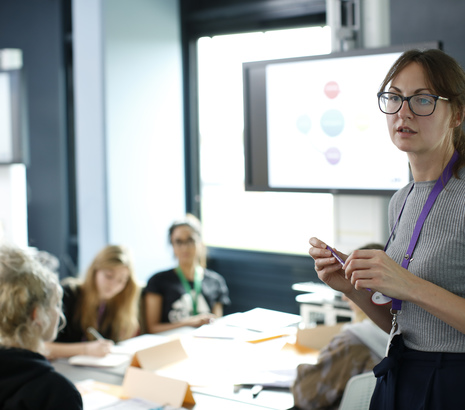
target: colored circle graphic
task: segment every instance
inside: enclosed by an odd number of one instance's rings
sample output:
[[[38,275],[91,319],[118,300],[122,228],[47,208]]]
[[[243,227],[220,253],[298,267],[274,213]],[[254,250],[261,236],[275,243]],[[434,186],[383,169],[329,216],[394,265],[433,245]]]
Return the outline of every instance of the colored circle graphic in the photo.
[[[326,83],[324,88],[324,92],[327,97],[331,99],[333,99],[337,97],[339,95],[340,91],[339,85],[335,81],[331,81],[327,83]]]
[[[334,110],[329,110],[325,112],[322,116],[320,121],[321,127],[326,134],[331,137],[335,137],[341,133],[344,127],[344,118],[342,113],[338,110],[332,109]]]
[[[335,147],[330,147],[325,153],[326,160],[332,165],[337,165],[340,161],[341,157],[341,153],[339,149]]]
[[[297,119],[297,123],[296,124],[299,131],[305,135],[310,131],[311,127],[311,121],[308,115],[302,115]]]

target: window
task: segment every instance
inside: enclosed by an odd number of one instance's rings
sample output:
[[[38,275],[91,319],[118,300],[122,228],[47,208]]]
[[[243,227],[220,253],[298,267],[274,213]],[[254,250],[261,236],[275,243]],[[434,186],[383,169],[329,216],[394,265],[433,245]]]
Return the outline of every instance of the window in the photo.
[[[198,42],[199,104],[201,207],[204,240],[208,246],[284,253],[307,254],[309,236],[318,236],[333,244],[333,195],[327,194],[268,192],[246,192],[244,188],[243,108],[242,83],[242,62],[330,53],[331,49],[330,27],[313,27],[309,28],[281,30],[200,38]]]

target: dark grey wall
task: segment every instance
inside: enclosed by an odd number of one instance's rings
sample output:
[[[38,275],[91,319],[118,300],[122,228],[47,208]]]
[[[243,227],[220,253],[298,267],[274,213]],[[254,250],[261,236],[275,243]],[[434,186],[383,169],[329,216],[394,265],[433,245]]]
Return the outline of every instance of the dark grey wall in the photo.
[[[391,4],[391,44],[395,45],[429,41],[441,41],[443,44],[443,50],[456,59],[465,68],[465,49],[464,45],[465,33],[465,25],[463,20],[465,15],[465,1],[461,0],[390,0]]]
[[[299,306],[295,299],[300,292],[291,289],[294,283],[311,281],[321,283],[314,269],[313,259],[308,256],[302,256],[238,250],[232,250],[216,248],[209,248],[208,267],[222,274],[228,285],[232,303],[224,309],[225,314],[246,311],[258,307],[299,314]]]
[[[63,10],[68,0],[0,0],[0,48],[18,48],[22,50],[27,83],[30,161],[27,171],[28,191],[28,228],[30,245],[49,252],[59,257],[63,265],[64,257],[69,254],[69,220],[66,110],[67,112],[64,54],[64,30],[65,22]],[[62,265],[62,275],[66,271]]]

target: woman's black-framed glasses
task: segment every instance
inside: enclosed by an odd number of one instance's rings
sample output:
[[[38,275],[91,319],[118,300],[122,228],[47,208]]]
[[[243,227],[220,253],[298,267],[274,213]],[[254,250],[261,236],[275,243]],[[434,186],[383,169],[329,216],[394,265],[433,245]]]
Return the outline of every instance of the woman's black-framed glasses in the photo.
[[[437,101],[438,100],[448,101],[448,98],[430,94],[417,94],[407,97],[405,97],[399,94],[391,92],[380,92],[377,94],[379,107],[383,113],[392,115],[400,111],[404,101],[407,101],[410,109],[416,116],[427,116],[432,115],[435,110]]]

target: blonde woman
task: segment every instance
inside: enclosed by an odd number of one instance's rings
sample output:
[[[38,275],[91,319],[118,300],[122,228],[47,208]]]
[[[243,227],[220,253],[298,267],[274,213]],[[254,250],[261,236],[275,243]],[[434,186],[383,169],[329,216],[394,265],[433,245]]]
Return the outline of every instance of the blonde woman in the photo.
[[[0,327],[0,408],[5,410],[12,409],[38,410],[57,409],[82,409],[82,399],[74,385],[67,379],[55,371],[44,355],[46,354],[45,342],[55,339],[59,321],[62,316],[61,306],[62,292],[56,275],[32,257],[21,250],[3,244],[0,248],[0,310],[1,314]]]
[[[96,356],[103,356],[110,352],[113,343],[130,338],[136,335],[139,329],[138,319],[138,301],[139,293],[135,278],[132,259],[129,250],[123,246],[109,245],[102,249],[96,256],[88,269],[83,282],[71,277],[63,281],[63,309],[67,322],[65,327],[58,335],[55,342],[48,344],[51,358],[68,357],[80,354]],[[88,330],[95,329],[104,339],[98,338]]]
[[[185,326],[197,327],[209,323],[213,318],[223,316],[223,306],[230,303],[228,289],[224,278],[216,272],[206,269],[205,247],[201,239],[201,228],[199,220],[189,213],[184,219],[174,222],[169,229],[168,236],[178,262],[178,267],[157,273],[150,278],[146,286],[144,299],[145,305],[146,328],[148,333],[155,333]]]

